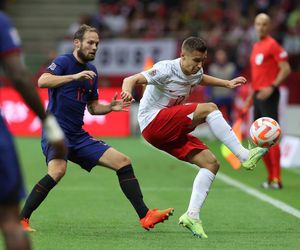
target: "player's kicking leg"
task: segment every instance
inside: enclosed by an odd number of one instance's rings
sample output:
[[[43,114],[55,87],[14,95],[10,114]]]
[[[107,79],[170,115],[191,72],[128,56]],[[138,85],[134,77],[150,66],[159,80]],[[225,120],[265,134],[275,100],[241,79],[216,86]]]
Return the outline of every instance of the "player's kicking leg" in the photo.
[[[268,150],[267,148],[263,148],[259,147],[251,148],[250,143],[248,149],[243,146],[235,134],[232,129],[228,124],[223,117],[222,113],[218,110],[215,104],[209,103],[211,104],[202,104],[205,105],[209,105],[212,110],[206,117],[206,121],[214,135],[232,151],[235,155],[241,162],[243,167],[248,170],[252,170],[256,167],[257,163]],[[195,112],[199,109],[200,103]]]

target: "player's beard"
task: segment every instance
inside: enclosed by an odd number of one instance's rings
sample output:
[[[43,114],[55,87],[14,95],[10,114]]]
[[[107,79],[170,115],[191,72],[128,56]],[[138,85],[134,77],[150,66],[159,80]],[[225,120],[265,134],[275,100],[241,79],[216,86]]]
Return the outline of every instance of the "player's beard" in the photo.
[[[78,57],[83,61],[86,62],[94,60],[95,57],[88,54],[87,55],[85,54],[84,53],[81,47],[77,52]]]

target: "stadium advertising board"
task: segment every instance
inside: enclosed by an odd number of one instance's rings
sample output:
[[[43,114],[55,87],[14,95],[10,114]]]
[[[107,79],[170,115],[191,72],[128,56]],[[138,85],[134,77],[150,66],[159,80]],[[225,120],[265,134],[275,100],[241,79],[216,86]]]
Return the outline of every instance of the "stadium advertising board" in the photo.
[[[96,57],[93,63],[96,67],[100,75],[127,75],[134,74],[143,70],[145,59],[150,56],[156,62],[162,60],[174,59],[177,55],[177,41],[174,39],[159,39],[155,40],[133,39],[107,39],[100,42],[100,46],[97,52]],[[60,42],[59,51],[60,54],[73,52],[73,42]]]
[[[34,114],[26,105],[21,97],[14,89],[8,87],[0,88],[0,102],[1,112],[7,122],[9,128],[14,135],[19,136],[41,136],[41,124],[38,118]],[[129,112],[113,112],[106,115],[96,116],[91,116],[86,109],[84,120],[85,124],[84,127],[92,136],[128,136],[130,132],[129,119]],[[100,102],[110,102],[116,92],[120,93],[122,89],[116,88],[104,88],[99,91]],[[48,102],[48,98],[47,89],[38,89],[41,98],[46,106]]]

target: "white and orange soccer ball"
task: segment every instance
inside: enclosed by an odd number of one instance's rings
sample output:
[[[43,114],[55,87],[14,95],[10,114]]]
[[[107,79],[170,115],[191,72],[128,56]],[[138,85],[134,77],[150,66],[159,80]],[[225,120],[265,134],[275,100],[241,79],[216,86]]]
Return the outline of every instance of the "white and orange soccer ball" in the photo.
[[[281,136],[281,129],[277,121],[269,117],[262,117],[253,122],[250,128],[250,136],[254,144],[255,144],[261,147],[270,147],[278,142]]]

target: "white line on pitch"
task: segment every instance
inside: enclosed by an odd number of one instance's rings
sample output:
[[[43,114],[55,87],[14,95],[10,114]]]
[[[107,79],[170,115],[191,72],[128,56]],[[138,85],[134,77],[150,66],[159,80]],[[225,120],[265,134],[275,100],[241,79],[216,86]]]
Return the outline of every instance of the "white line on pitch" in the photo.
[[[300,219],[300,211],[279,200],[273,198],[261,192],[242,183],[236,180],[235,180],[228,176],[218,171],[217,178],[220,180],[229,185],[237,188],[257,198],[258,199],[270,204],[279,209],[283,211]]]

